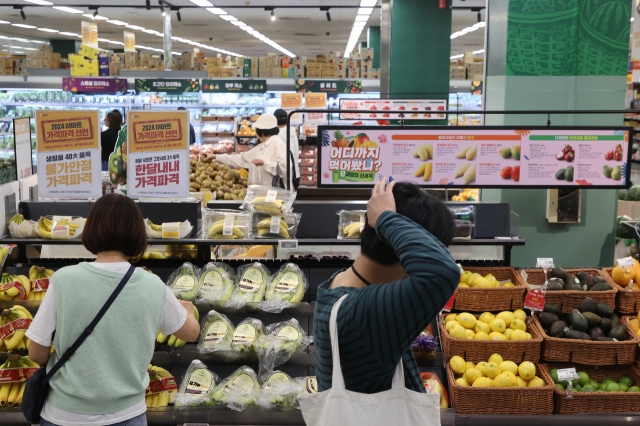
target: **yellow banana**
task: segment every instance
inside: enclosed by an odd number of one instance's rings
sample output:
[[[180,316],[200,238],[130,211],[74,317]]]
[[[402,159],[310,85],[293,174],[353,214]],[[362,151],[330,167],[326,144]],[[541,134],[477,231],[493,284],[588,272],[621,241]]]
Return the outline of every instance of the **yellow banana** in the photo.
[[[291,237],[290,236],[287,229],[286,229],[281,226],[279,232],[279,234],[283,237],[287,239]],[[271,234],[270,229],[266,228],[262,228],[264,229],[258,229],[258,235],[260,236],[264,236],[268,234]]]
[[[211,239],[237,239],[239,238],[235,235],[230,235],[214,234],[210,234],[209,237]]]
[[[250,203],[255,204],[259,203],[265,205],[267,205],[271,204],[276,206],[280,209],[283,205],[283,200],[281,200],[277,199],[272,202],[268,202],[266,201],[266,197],[255,197]]]
[[[168,406],[169,400],[169,395],[167,391],[164,391],[159,394],[158,408],[159,407],[164,407]]]
[[[0,407],[3,407],[7,405],[7,401],[10,389],[11,389],[11,383],[5,383],[0,386]]]
[[[14,405],[17,397],[20,390],[21,384],[20,382],[12,382],[10,390],[7,399],[7,407],[12,408]]]
[[[356,226],[352,227],[349,232],[348,236],[352,238],[361,236],[360,235],[360,224],[358,223],[357,222]]]
[[[168,336],[165,335],[160,332],[158,332],[157,337],[156,339],[157,343],[162,344],[166,341]]]
[[[25,334],[26,330],[16,330],[13,335],[9,340],[4,340],[8,350],[12,350],[18,346],[23,339]],[[19,318],[28,318],[26,314],[19,310],[13,310],[12,308],[11,313]]]
[[[216,222],[211,226],[209,230],[209,235],[211,239],[213,235],[218,234],[222,234],[223,232],[224,225],[224,221],[219,221],[217,222]],[[238,227],[234,226],[232,228],[233,235],[237,238],[241,238],[244,237],[244,234]]]
[[[159,394],[156,394],[152,395],[152,401],[151,403],[153,408],[158,408],[159,400]]]
[[[21,357],[21,362],[27,366],[28,367],[30,367],[39,368],[40,366],[29,358],[28,356],[25,356]]]
[[[145,400],[145,401],[147,408],[152,408],[152,395],[146,395]],[[1,405],[1,400],[0,403]]]
[[[44,238],[51,239],[51,229],[46,227],[42,221],[38,222],[37,230],[38,234]]]
[[[34,298],[37,293],[33,291],[31,292],[30,292],[28,297],[27,298],[28,301],[36,300]]]
[[[20,390],[16,399],[14,406],[20,406],[22,402],[24,391],[25,390],[26,382],[23,382],[21,385]]]
[[[11,308],[12,310],[21,311],[27,318],[32,319],[33,319],[33,317],[31,313],[25,307],[21,305],[16,305]]]
[[[426,163],[424,171],[423,181],[429,181],[431,178],[433,169],[432,167],[433,163],[429,162],[427,163]]]
[[[175,346],[175,343],[177,339],[175,335],[171,335],[169,338],[167,345],[170,346]]]
[[[175,347],[175,348],[179,348],[185,345],[186,343],[186,342],[176,338]]]
[[[154,370],[159,377],[162,378],[169,378],[174,377],[170,372],[165,369],[161,367],[155,366],[150,366],[150,369]]]

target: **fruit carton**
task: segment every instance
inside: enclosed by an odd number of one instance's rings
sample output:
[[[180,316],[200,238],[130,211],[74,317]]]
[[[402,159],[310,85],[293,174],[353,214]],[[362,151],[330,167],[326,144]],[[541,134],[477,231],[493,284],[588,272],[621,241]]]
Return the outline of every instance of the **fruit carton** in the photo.
[[[604,276],[611,279],[617,290],[615,304],[615,310],[622,314],[636,314],[640,309],[640,291],[636,290],[628,291],[628,286],[616,283],[613,279],[612,273],[614,268],[603,268],[601,271]]]
[[[526,284],[520,275],[514,269],[509,267],[478,268],[470,267],[464,270],[484,276],[490,273],[499,281],[510,280],[515,285],[511,287],[485,288],[460,287],[457,289],[456,296],[454,303],[454,310],[476,312],[509,310],[522,309],[524,302],[524,295],[526,288]]]

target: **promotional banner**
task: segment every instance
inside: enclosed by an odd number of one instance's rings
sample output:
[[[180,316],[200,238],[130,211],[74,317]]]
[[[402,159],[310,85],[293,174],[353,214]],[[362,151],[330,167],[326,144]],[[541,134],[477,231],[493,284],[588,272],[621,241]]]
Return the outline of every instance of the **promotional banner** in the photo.
[[[123,32],[124,42],[124,51],[127,52],[135,52],[135,33],[130,31],[125,31]]]
[[[95,48],[98,48],[98,31],[97,22],[81,21],[82,39],[82,44]]]
[[[44,198],[79,198],[98,197],[102,196],[100,131],[99,110],[69,110],[65,111],[43,110],[37,110],[36,115],[37,153],[39,169],[38,178],[39,195]]]
[[[231,80],[209,79],[202,79],[202,93],[267,93],[267,80]]]
[[[301,109],[302,105],[303,95],[300,93],[282,93],[281,96],[281,108],[285,110],[288,114],[291,110],[297,109]],[[302,122],[302,113],[296,113],[291,116],[290,123],[292,125],[300,125]]]
[[[162,92],[173,93],[196,92],[200,92],[200,83],[198,79],[135,79],[135,87],[136,93],[147,92]]]
[[[316,92],[335,93],[344,93],[359,94],[362,90],[362,85],[361,80],[310,80],[300,79],[296,81],[296,91],[300,93]]]
[[[305,93],[305,109],[327,109],[327,93]],[[305,113],[305,124],[312,124],[316,125],[321,124],[326,124],[328,120],[327,119],[327,113]]]
[[[447,118],[445,114],[435,113],[438,111],[443,111],[447,110],[447,99],[441,99],[407,100],[389,99],[340,99],[340,110],[365,110],[370,112],[365,114],[361,113],[340,113],[340,119],[349,120],[393,119],[416,120],[442,120]],[[389,113],[385,111],[407,111],[402,117],[398,114]]]
[[[187,198],[189,193],[189,111],[131,111],[128,116],[128,135],[127,139],[128,147],[127,187],[129,196],[134,197],[167,198]]]
[[[17,175],[17,179],[22,179],[31,176],[33,172],[32,150],[31,141],[31,134],[30,117],[14,118],[13,121],[15,160],[15,166]]]
[[[122,93],[126,93],[128,89],[128,83],[126,78],[101,78],[79,77],[63,77],[63,91],[68,91],[76,93],[106,93],[111,94]]]
[[[628,184],[630,169],[630,128],[534,128],[410,127],[358,127],[320,126],[318,131],[322,144],[319,154],[318,182],[320,187],[341,186],[372,186],[377,177],[391,177],[397,181],[410,181],[422,186],[483,187],[539,187],[546,188],[563,187],[622,188]]]

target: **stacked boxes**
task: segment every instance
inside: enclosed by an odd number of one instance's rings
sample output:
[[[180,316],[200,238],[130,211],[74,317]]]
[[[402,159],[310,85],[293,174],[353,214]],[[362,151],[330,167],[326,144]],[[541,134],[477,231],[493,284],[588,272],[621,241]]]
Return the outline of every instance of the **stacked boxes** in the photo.
[[[183,52],[181,56],[180,57],[180,69],[183,70],[192,70],[194,61],[192,60],[194,59],[192,54],[188,52]]]
[[[130,69],[135,68],[139,65],[137,65],[138,61],[138,57],[137,52],[125,52],[124,55],[124,68],[126,69]]]
[[[467,78],[471,80],[483,80],[484,62],[468,62],[465,64],[467,71]]]
[[[28,75],[28,61],[25,59],[17,59],[15,60],[14,71],[15,75]]]
[[[51,46],[45,45],[46,46],[41,46],[40,50],[36,52],[27,52],[27,68],[41,68],[56,69],[60,67],[60,54],[55,53],[51,50]]]
[[[259,58],[257,57],[251,57],[250,60],[250,77],[253,78],[258,78],[259,76]]]
[[[10,56],[6,56],[8,57],[2,57],[0,61],[1,63],[0,74],[5,75],[12,75],[14,74],[15,62],[16,59]]]
[[[119,55],[113,55],[110,57],[109,64],[109,75],[112,76],[118,76],[119,72],[122,68],[122,64],[121,59]]]
[[[466,79],[466,68],[462,66],[451,66],[450,69],[450,80],[462,80]]]
[[[281,75],[279,75],[283,78],[287,78],[289,77],[290,59],[288,56],[283,56],[280,61],[281,65]]]
[[[206,58],[206,65],[207,75],[209,78],[216,77],[221,77],[222,59],[220,55],[216,56],[218,57]]]

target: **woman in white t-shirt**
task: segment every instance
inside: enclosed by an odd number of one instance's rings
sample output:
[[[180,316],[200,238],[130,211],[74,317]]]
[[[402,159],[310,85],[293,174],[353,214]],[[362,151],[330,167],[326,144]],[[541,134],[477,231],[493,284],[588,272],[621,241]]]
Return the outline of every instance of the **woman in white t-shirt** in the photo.
[[[279,137],[286,143],[288,134],[290,139],[289,146],[291,166],[291,172],[293,189],[297,190],[299,186],[300,180],[299,155],[299,142],[298,137],[292,126],[286,126],[287,112],[282,109],[277,109],[274,114],[278,121]]]

